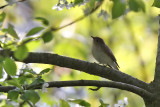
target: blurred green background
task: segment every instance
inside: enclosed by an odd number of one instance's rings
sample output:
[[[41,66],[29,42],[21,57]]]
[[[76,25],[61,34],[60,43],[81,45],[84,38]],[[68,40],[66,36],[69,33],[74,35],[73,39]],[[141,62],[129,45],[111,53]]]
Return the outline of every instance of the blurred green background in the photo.
[[[132,76],[148,83],[152,81],[154,76],[155,63],[156,61],[158,29],[158,15],[160,11],[157,7],[152,7],[153,0],[143,0],[145,6],[146,12],[139,11],[139,12],[128,11],[125,15],[120,17],[116,19],[113,19],[110,17],[106,20],[97,17],[97,16],[101,9],[107,10],[110,15],[110,11],[113,4],[110,0],[106,0],[100,8],[95,12],[91,15],[71,25],[53,33],[54,36],[52,41],[44,44],[42,40],[33,41],[26,44],[30,52],[49,52],[91,62],[96,62],[91,53],[92,40],[91,35],[100,37],[104,39],[106,44],[110,47],[115,55],[121,71]],[[7,18],[5,19],[5,23],[12,23],[15,27],[18,34],[22,41],[25,37],[23,36],[32,28],[36,26],[42,26],[41,23],[34,20],[34,17],[43,17],[49,20],[51,26],[57,27],[62,26],[66,24],[75,20],[83,15],[83,11],[88,5],[72,8],[70,10],[64,9],[60,11],[53,10],[52,7],[57,4],[58,0],[25,0],[27,1],[8,6],[0,10],[0,12],[4,12],[7,13]],[[129,107],[142,107],[144,104],[143,99],[133,93],[116,89],[108,88],[102,88],[97,91],[92,91],[88,89],[91,87],[70,87],[66,88],[50,88],[47,93],[41,94],[41,100],[38,105],[40,106],[48,107],[50,105],[52,106],[59,103],[59,99],[84,99],[90,103],[92,107],[97,107],[100,105],[99,98],[102,98],[105,103],[112,104],[117,103],[118,99],[123,99],[124,97],[128,97]],[[30,64],[37,73],[42,69],[50,67],[54,69],[50,72],[42,77],[46,81],[54,81],[77,80],[85,79],[88,80],[105,80],[105,79],[78,71],[66,68],[56,66],[41,64]],[[0,1],[1,7],[7,3],[4,1]],[[17,65],[20,69],[22,63],[17,63]]]

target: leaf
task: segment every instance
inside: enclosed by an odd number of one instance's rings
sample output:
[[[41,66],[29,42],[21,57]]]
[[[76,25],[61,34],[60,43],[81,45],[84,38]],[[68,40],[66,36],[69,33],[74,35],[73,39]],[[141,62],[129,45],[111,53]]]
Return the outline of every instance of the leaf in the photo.
[[[22,68],[23,72],[27,72],[33,74],[33,75],[37,75],[38,74],[34,71],[32,70],[34,69],[23,69]]]
[[[48,26],[49,25],[49,21],[46,19],[42,17],[37,17],[34,19],[39,20],[45,25]]]
[[[15,63],[13,59],[9,58],[6,58],[4,62],[4,68],[7,74],[13,76],[17,75],[16,74],[17,68]]]
[[[102,99],[99,99],[99,102],[102,104],[98,107],[105,107],[109,106],[109,104],[105,104]]]
[[[124,14],[126,7],[125,3],[122,3],[121,0],[114,0],[114,3],[112,9],[112,18],[114,19],[119,17]]]
[[[130,10],[132,10],[136,12],[139,12],[137,11],[142,10],[144,13],[145,11],[145,6],[143,2],[144,1],[138,0],[129,0],[129,6]]]
[[[13,80],[7,80],[6,82],[11,85],[15,86],[21,89],[23,88],[21,86],[16,78],[11,79]]]
[[[24,45],[19,46],[18,48],[14,53],[15,58],[21,61],[22,61],[26,58],[28,57],[28,50],[26,46]]]
[[[13,25],[9,24],[8,27],[7,32],[13,37],[17,39],[19,39],[19,38],[15,30],[14,29]]]
[[[6,16],[6,14],[4,12],[0,14],[0,22],[3,22]]]
[[[26,35],[26,36],[30,36],[35,34],[39,32],[45,28],[41,27],[34,27],[36,28],[32,28]]]
[[[60,99],[60,107],[70,107],[70,105],[68,104],[69,103],[64,100]]]
[[[13,100],[17,100],[17,99],[19,95],[19,91],[15,90],[10,90],[8,93],[8,94],[7,98]]]
[[[160,0],[154,0],[153,4],[151,5],[158,8],[160,8]]]
[[[83,2],[83,0],[74,0],[74,4],[76,5]]]
[[[33,90],[28,90],[24,92],[25,93],[21,95],[20,98],[25,101],[31,101],[35,106],[35,102],[36,104],[40,99],[40,97],[38,93]]]
[[[129,6],[130,10],[132,10],[136,12],[139,10],[139,4],[134,0],[129,0]]]
[[[29,85],[30,87],[35,86],[39,84],[41,84],[45,82],[43,79],[39,78],[36,79]]]
[[[47,73],[52,69],[49,68],[47,68],[43,70],[38,74],[41,75],[45,73]]]
[[[67,101],[78,104],[85,107],[91,107],[91,104],[87,102],[86,101],[81,99],[76,99],[78,100],[67,100]]]
[[[43,38],[44,43],[50,42],[52,40],[53,36],[52,32],[50,31],[45,32],[42,36],[42,40]]]
[[[18,78],[19,84],[22,84],[27,83],[27,79],[31,80],[30,79],[30,78],[34,78],[35,77],[31,74],[23,74],[25,75],[21,76]]]

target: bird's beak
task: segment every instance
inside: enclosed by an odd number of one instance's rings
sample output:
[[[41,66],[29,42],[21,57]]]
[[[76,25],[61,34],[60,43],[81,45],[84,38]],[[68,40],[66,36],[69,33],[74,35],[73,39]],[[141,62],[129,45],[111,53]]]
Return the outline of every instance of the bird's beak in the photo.
[[[91,37],[94,39],[94,37],[92,35]]]

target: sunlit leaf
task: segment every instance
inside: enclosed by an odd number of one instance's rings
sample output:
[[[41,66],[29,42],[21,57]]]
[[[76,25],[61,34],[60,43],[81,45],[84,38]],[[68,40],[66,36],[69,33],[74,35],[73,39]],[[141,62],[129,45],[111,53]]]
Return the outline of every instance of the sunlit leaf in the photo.
[[[6,58],[4,62],[4,68],[7,74],[13,76],[15,76],[17,71],[17,68],[15,63],[13,59],[9,58]]]
[[[126,4],[122,2],[120,1],[122,0],[114,0],[114,3],[112,9],[112,18],[114,19],[119,17],[124,14],[126,8]]]
[[[34,19],[39,20],[45,25],[48,26],[49,25],[49,21],[46,19],[42,17],[37,17]]]
[[[9,24],[8,27],[7,32],[13,37],[17,39],[19,39],[19,38],[15,30],[14,29],[13,25]]]
[[[17,99],[19,95],[19,91],[15,90],[10,90],[8,93],[8,94],[7,98],[13,100],[17,100]]]
[[[21,45],[21,47],[20,45],[14,53],[15,58],[16,58],[21,61],[22,61],[26,58],[28,57],[28,50],[26,46],[25,45]]]
[[[32,29],[25,35],[27,36],[31,36],[43,30],[45,28],[41,27],[36,27]]]
[[[86,100],[79,99],[75,99],[77,100],[67,100],[67,101],[78,104],[85,107],[91,107],[91,104],[85,101]]]
[[[23,93],[25,94],[22,94],[20,98],[25,101],[30,101],[34,104],[38,102],[40,99],[40,97],[38,93],[33,90],[28,90]]]
[[[22,89],[22,88],[17,79],[15,78],[14,78],[10,80],[5,81],[9,84],[15,86],[21,89]]]
[[[45,73],[47,73],[52,69],[49,68],[47,68],[43,70],[38,74],[41,75]]]
[[[66,100],[60,99],[60,107],[69,107],[71,106],[67,103],[69,102],[64,101]]]
[[[42,40],[43,38],[44,43],[50,42],[52,40],[53,36],[52,32],[50,31],[45,32],[42,36]]]

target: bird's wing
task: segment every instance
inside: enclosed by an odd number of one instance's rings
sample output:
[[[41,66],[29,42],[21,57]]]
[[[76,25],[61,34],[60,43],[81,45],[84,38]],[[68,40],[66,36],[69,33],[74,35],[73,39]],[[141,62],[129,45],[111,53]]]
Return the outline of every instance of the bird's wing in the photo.
[[[108,57],[109,55],[110,57],[116,64],[119,68],[120,68],[114,55],[111,49],[106,45],[104,46],[106,47],[100,47],[104,49],[103,50],[107,53]]]

